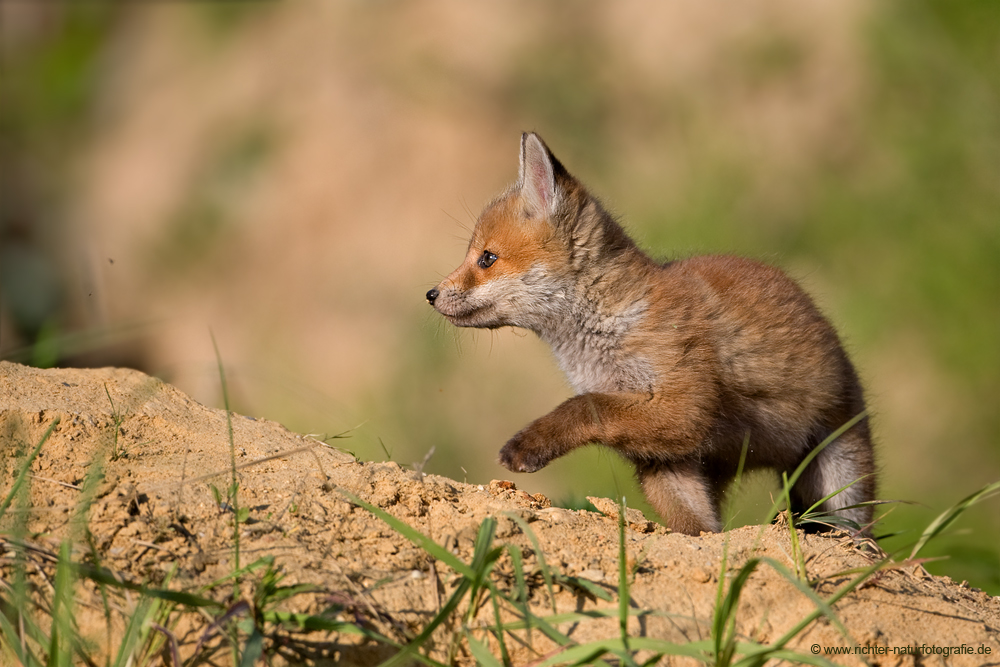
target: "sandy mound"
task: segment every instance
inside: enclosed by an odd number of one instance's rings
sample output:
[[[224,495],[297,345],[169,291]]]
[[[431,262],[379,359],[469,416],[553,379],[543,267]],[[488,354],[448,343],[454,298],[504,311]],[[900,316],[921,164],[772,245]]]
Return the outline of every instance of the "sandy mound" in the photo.
[[[560,509],[503,481],[481,487],[402,468],[395,463],[363,463],[333,446],[291,432],[274,423],[233,414],[232,423],[241,512],[240,559],[244,566],[270,554],[286,577],[281,584],[311,583],[317,588],[284,601],[288,609],[316,614],[323,610],[405,644],[417,635],[450,599],[462,577],[368,511],[346,500],[344,490],[387,511],[469,563],[479,527],[488,516],[496,519],[495,545],[510,544],[521,556],[519,569],[505,550],[490,576],[501,592],[517,591],[521,569],[530,611],[543,618],[559,613],[617,609],[619,537],[614,502],[595,500],[605,514]],[[263,569],[245,576],[240,591],[251,604],[236,608],[231,583],[202,589],[234,571],[233,511],[225,498],[231,479],[227,413],[200,405],[169,385],[130,369],[41,370],[0,362],[0,447],[5,497],[21,461],[56,419],[60,420],[31,467],[28,515],[15,503],[3,519],[1,572],[6,582],[12,575],[14,525],[26,515],[29,574],[43,596],[61,539],[74,535],[77,561],[99,562],[123,581],[200,592],[229,605],[234,619],[253,605]],[[834,610],[849,638],[828,618],[812,623],[789,644],[809,656],[816,649],[836,664],[1000,664],[1000,600],[909,565],[882,571],[834,604]],[[627,563],[632,572],[630,608],[652,612],[629,619],[630,635],[686,643],[709,638],[724,550],[727,586],[749,558],[766,557],[794,570],[789,531],[778,525],[694,538],[670,533],[634,511],[627,513]],[[750,576],[739,602],[735,628],[742,642],[773,643],[817,608],[814,602],[768,564],[762,564]],[[266,636],[265,649],[276,661],[374,664],[395,654],[394,648],[349,633],[281,631]],[[808,576],[818,597],[827,599],[875,559],[845,537],[799,535]],[[204,615],[178,613],[169,619],[182,657],[195,651],[227,657],[225,633],[213,631]],[[436,629],[422,650],[436,660],[474,663],[461,636],[467,601]],[[88,581],[79,585],[76,615],[81,635],[101,647],[108,627],[98,588]],[[558,644],[538,630],[507,635],[506,648],[513,664],[526,664],[557,652]],[[578,643],[619,636],[618,619],[612,617],[554,622],[559,631]],[[494,624],[494,607],[483,599],[467,626],[473,637],[485,642],[484,624]],[[84,540],[73,510],[86,494],[93,494],[87,520],[93,540]],[[532,536],[556,578],[550,598]],[[868,648],[862,656],[832,656],[826,651],[855,644]],[[136,597],[125,596],[114,607],[127,616]],[[122,617],[112,615],[113,634],[122,632]],[[504,622],[515,620],[513,607],[501,608]],[[663,664],[689,664],[690,658],[665,658]],[[926,655],[899,655],[905,647],[916,647]],[[964,651],[945,658],[934,650]],[[495,638],[488,645],[499,656]]]

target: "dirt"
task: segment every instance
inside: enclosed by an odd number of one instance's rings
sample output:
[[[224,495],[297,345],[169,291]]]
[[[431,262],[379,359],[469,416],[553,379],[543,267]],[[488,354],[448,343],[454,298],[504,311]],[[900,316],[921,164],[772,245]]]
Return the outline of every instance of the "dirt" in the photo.
[[[339,447],[350,440],[318,441],[268,421],[232,414],[239,506],[250,509],[239,535],[241,565],[270,554],[286,577],[282,584],[315,583],[317,592],[287,601],[295,610],[314,613],[335,601],[340,617],[372,628],[403,644],[420,631],[450,597],[458,575],[371,513],[349,501],[344,491],[386,510],[469,563],[479,525],[489,516],[497,519],[496,543],[515,545],[522,554],[532,610],[540,616],[561,612],[617,608],[619,538],[616,504],[609,499],[591,499],[600,512],[554,508],[545,497],[502,480],[476,486],[383,462],[361,462]],[[227,412],[201,405],[170,385],[133,370],[40,370],[0,361],[0,447],[5,497],[19,463],[55,421],[59,420],[31,468],[27,530],[38,577],[49,576],[62,539],[76,536],[78,560],[99,562],[124,581],[191,591],[225,577],[234,570],[233,513],[225,498],[232,476]],[[789,644],[807,655],[813,648],[867,646],[865,655],[826,657],[838,664],[907,665],[1000,665],[1000,598],[925,572],[919,564],[909,563],[881,571],[833,606],[844,632],[826,618],[811,624]],[[633,575],[630,606],[658,613],[630,620],[629,633],[683,643],[709,637],[721,571],[729,581],[750,558],[764,557],[794,569],[788,526],[747,527],[721,534],[679,535],[629,509],[626,532],[627,563]],[[768,564],[754,570],[740,599],[736,628],[743,641],[773,642],[815,609],[814,601]],[[852,577],[849,571],[874,564],[878,553],[846,535],[798,534],[812,590],[825,600]],[[345,633],[286,636],[277,661],[371,665],[391,656],[395,649]],[[101,645],[107,625],[97,589],[84,583],[78,591],[76,617],[82,635]],[[223,643],[197,616],[175,626],[181,655]],[[529,664],[559,647],[537,631],[507,644],[513,664]],[[616,618],[560,624],[559,629],[578,643],[619,635]],[[604,600],[562,579],[550,598],[526,525],[537,540],[549,569],[587,581],[608,594]],[[434,633],[432,658],[445,661],[456,615]],[[494,576],[504,591],[515,586],[511,558],[501,557]],[[92,546],[85,546],[75,508],[88,495],[91,499],[86,519]],[[493,608],[481,607],[470,628],[493,621]],[[13,552],[6,540],[0,571],[8,580]],[[247,575],[241,590],[249,598],[256,577]],[[2,540],[9,534],[15,512],[3,519]],[[665,658],[662,664],[693,664],[689,658]],[[461,665],[475,662],[461,650],[454,659]],[[230,586],[205,593],[221,599]],[[115,616],[112,633],[122,632],[122,621]],[[925,654],[898,654],[908,646]]]

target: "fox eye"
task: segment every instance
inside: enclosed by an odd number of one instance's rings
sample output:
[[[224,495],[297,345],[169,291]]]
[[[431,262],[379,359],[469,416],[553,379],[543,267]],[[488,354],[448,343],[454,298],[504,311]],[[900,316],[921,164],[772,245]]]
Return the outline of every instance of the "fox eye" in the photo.
[[[497,259],[497,255],[487,250],[485,250],[478,260],[477,263],[480,268],[486,269],[492,266]]]

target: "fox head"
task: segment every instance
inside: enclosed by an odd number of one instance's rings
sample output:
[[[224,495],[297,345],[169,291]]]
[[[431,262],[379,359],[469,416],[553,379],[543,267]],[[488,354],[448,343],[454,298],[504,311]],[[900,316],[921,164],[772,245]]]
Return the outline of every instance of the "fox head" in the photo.
[[[601,261],[634,246],[622,230],[555,157],[537,134],[523,133],[521,139],[519,175],[516,183],[485,206],[476,223],[464,262],[426,295],[428,302],[456,326],[487,328],[515,326],[541,333],[553,323],[566,318],[582,275],[600,271]]]

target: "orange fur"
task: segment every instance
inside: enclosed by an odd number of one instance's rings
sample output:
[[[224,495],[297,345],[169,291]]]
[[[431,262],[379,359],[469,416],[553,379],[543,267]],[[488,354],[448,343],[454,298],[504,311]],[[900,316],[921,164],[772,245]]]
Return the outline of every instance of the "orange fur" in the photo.
[[[749,438],[747,469],[764,467],[791,472],[823,439],[866,408],[856,374],[831,326],[801,289],[778,269],[739,257],[709,256],[658,264],[641,252],[595,198],[562,166],[536,134],[522,136],[520,173],[517,183],[488,204],[478,220],[463,264],[427,294],[428,301],[454,325],[487,328],[514,326],[530,329],[548,342],[577,395],[521,430],[500,450],[500,462],[513,471],[531,472],[580,446],[596,442],[614,449],[633,462],[648,500],[672,529],[692,534],[719,529],[719,498],[736,471],[745,438]],[[823,510],[836,511],[864,527],[871,521],[871,507],[842,509],[875,497],[874,462],[867,417],[819,453],[792,490],[797,508],[806,507],[858,478],[862,480],[824,504]]]

